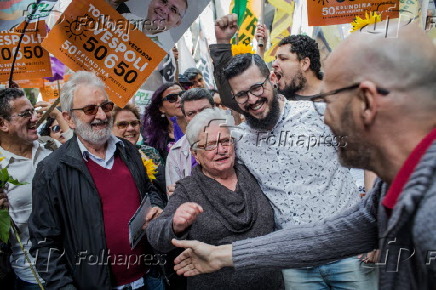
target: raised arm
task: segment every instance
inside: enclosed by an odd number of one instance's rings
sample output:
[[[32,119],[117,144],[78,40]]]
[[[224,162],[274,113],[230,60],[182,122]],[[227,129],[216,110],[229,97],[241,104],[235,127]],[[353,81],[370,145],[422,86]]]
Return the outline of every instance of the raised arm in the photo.
[[[240,111],[238,104],[232,99],[232,92],[228,83],[223,74],[223,69],[225,68],[232,57],[232,52],[230,43],[231,39],[238,29],[237,22],[237,14],[230,14],[216,20],[215,25],[215,35],[217,40],[217,44],[213,44],[209,46],[210,50],[210,54],[214,65],[214,75],[217,87],[221,98],[222,104],[236,111]]]

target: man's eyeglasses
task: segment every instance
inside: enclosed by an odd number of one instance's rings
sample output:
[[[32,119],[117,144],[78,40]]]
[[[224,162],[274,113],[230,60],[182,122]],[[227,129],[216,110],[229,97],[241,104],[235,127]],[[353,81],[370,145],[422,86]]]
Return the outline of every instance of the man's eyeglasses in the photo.
[[[133,121],[129,121],[131,122],[125,121],[121,121],[116,123],[116,125],[118,128],[119,129],[124,129],[128,128],[129,125],[135,128],[136,127],[140,124],[140,121],[139,120],[135,120]]]
[[[55,126],[50,127],[51,132],[54,133],[59,133],[61,129],[59,125],[55,125]]]
[[[101,107],[101,108],[105,113],[110,112],[112,111],[114,107],[114,103],[110,101],[108,101],[98,105],[88,105],[81,108],[77,108],[71,109],[71,111],[80,110],[84,112],[85,114],[90,116],[92,115],[96,115],[98,111],[98,108]]]
[[[28,118],[32,118],[35,113],[36,113],[35,109],[28,109],[30,110],[26,110],[16,115],[11,115],[11,117],[15,117]]]
[[[313,103],[315,109],[321,117],[322,116],[323,116],[325,112],[326,106],[325,98],[331,95],[335,95],[341,93],[345,91],[354,89],[359,88],[360,84],[361,83],[355,83],[351,85],[346,87],[336,89],[329,92],[319,94],[311,98],[311,100]],[[391,92],[387,89],[383,88],[376,88],[378,94],[385,95],[387,95]]]
[[[206,151],[211,151],[215,150],[218,146],[218,144],[222,144],[221,145],[226,147],[231,145],[234,144],[235,141],[233,137],[228,137],[230,138],[221,138],[216,141],[210,142],[206,144],[202,145],[200,145],[196,144],[194,148]]]
[[[171,94],[169,94],[162,99],[162,101],[163,101],[167,100],[168,102],[173,103],[177,102],[178,98],[181,98],[181,95],[186,91],[180,91],[182,92]]]
[[[251,94],[257,97],[262,95],[264,91],[264,85],[268,79],[270,77],[266,77],[266,78],[263,82],[254,84],[246,91],[242,91],[236,94],[233,94],[233,99],[239,104],[244,104],[248,101],[249,97],[249,94]]]
[[[174,5],[172,5],[169,7],[172,14],[180,17],[181,18],[183,17],[181,13],[178,8]],[[165,6],[169,6],[168,0],[160,0],[160,3],[164,5]]]

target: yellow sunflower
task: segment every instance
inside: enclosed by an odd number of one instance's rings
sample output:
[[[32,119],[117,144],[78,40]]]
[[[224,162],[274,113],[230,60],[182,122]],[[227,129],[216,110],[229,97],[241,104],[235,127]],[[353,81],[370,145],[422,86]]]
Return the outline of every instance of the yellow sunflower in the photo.
[[[353,28],[350,32],[354,32],[362,29],[362,28],[372,24],[374,24],[378,22],[381,22],[381,14],[380,14],[375,11],[371,11],[368,15],[368,11],[365,11],[365,18],[363,18],[363,19],[358,16],[356,16],[354,20],[351,24]]]
[[[142,161],[146,170],[148,177],[150,180],[154,180],[156,179],[155,175],[157,172],[157,170],[158,166],[154,163],[152,159],[149,159],[145,157],[142,157]]]
[[[232,55],[235,56],[235,55],[249,53],[254,54],[255,52],[252,46],[250,45],[246,45],[242,43],[240,43],[235,45],[234,43],[232,46]]]

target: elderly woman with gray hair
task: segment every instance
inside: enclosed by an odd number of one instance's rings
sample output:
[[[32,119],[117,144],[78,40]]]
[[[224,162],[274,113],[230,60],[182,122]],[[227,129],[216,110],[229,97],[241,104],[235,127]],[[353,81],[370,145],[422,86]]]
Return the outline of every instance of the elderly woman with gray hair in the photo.
[[[244,166],[235,162],[234,140],[231,135],[230,129],[235,125],[233,118],[220,109],[207,109],[200,113],[188,124],[186,136],[191,146],[191,150],[199,165],[193,168],[192,175],[177,182],[175,191],[161,216],[151,222],[146,229],[149,242],[157,251],[168,252],[175,247],[170,243],[173,238],[182,239],[193,239],[216,245],[225,244],[270,233],[274,230],[274,220],[272,208],[260,188],[256,180]],[[280,289],[282,285],[282,277],[280,272],[270,270],[238,271],[228,268],[214,273],[187,278],[188,289]]]

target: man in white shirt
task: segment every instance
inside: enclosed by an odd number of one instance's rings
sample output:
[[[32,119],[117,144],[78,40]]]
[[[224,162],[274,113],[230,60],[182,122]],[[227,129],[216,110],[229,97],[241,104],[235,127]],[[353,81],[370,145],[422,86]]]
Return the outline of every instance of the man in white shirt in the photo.
[[[0,155],[5,158],[0,162],[0,168],[7,168],[11,176],[25,185],[14,185],[10,184],[5,192],[9,205],[9,213],[16,226],[18,227],[20,240],[25,252],[22,251],[20,243],[11,229],[10,240],[12,247],[12,252],[11,263],[16,276],[15,285],[16,290],[26,287],[29,287],[25,289],[39,289],[37,278],[42,283],[42,279],[38,276],[34,276],[26,260],[28,257],[34,264],[34,258],[29,254],[29,250],[32,244],[29,240],[28,220],[32,210],[32,187],[31,183],[38,163],[52,152],[44,147],[38,140],[36,124],[37,120],[37,115],[31,103],[25,96],[24,91],[14,88],[0,89]],[[4,196],[1,205],[5,206],[6,199]]]

